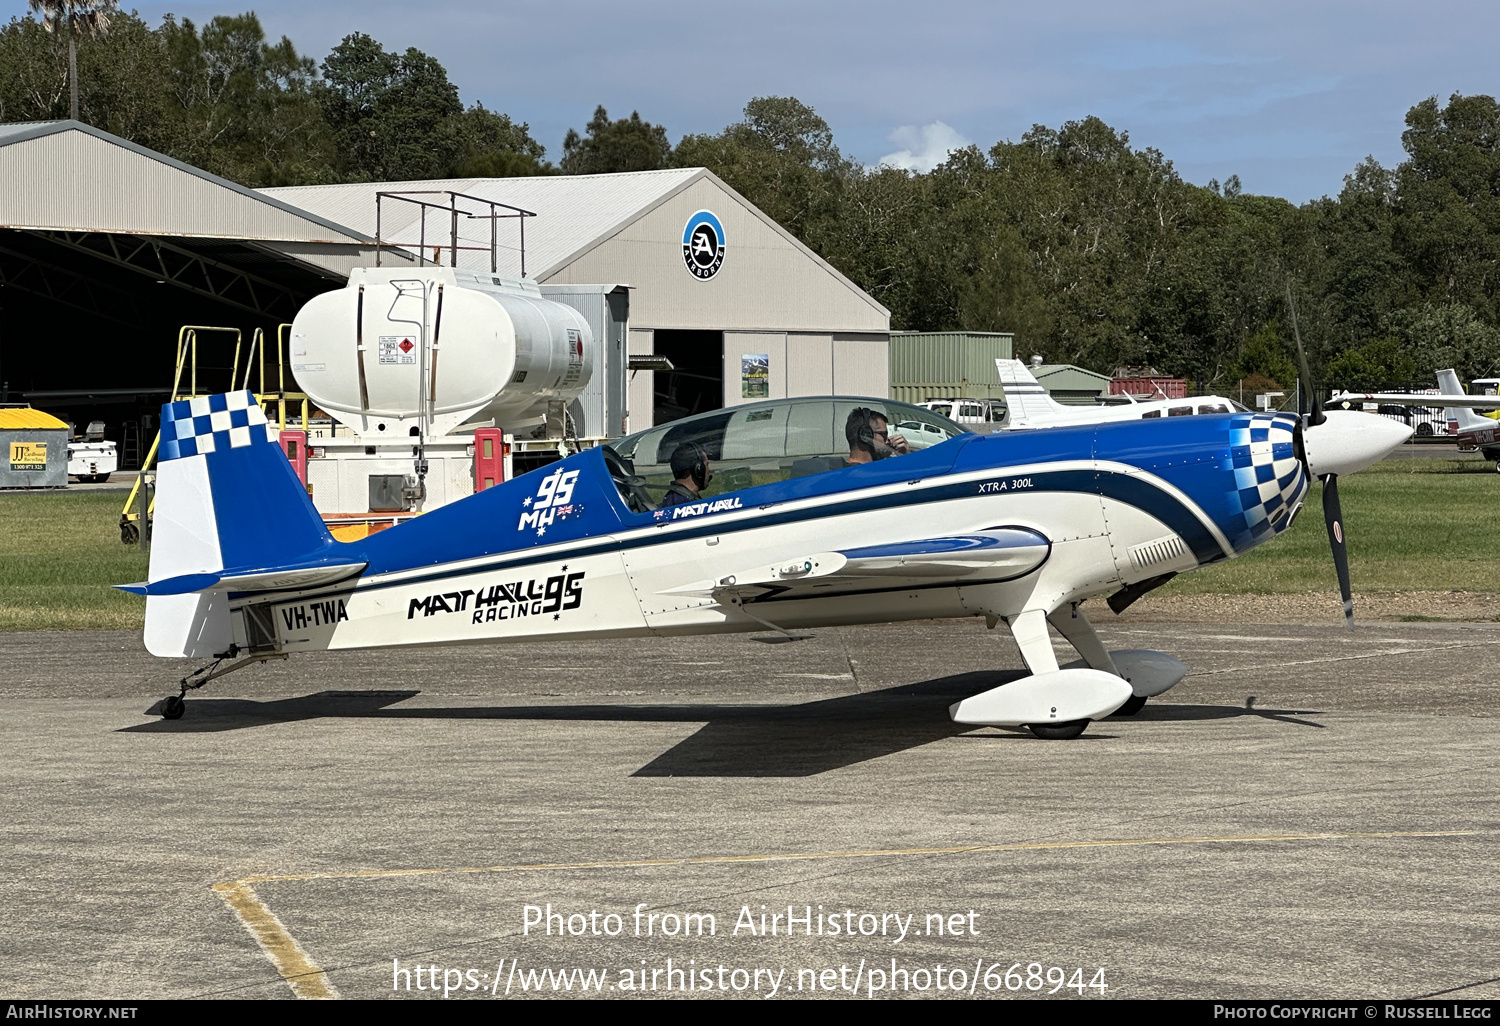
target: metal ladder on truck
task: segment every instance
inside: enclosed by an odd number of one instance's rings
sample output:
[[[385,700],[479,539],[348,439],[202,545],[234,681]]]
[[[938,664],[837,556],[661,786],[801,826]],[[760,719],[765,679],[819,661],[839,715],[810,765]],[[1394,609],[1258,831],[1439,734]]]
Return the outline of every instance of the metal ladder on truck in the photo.
[[[275,391],[267,391],[266,384],[265,332],[260,327],[254,330],[241,378],[239,368],[243,337],[242,329],[222,326],[186,325],[179,329],[171,403],[210,394],[198,390],[197,344],[200,332],[232,333],[236,338],[228,391],[248,386],[252,369],[258,360],[258,386],[255,397],[270,419],[274,417],[279,430],[286,430],[288,403],[300,403],[301,424],[307,426],[310,410],[307,394],[286,389],[284,357],[286,332],[292,325],[283,323],[277,326],[276,349],[277,379]],[[120,515],[119,525],[122,544],[149,544],[154,505],[154,465],[160,443],[159,429],[140,466],[140,471]],[[187,391],[182,389],[184,370],[188,373]]]

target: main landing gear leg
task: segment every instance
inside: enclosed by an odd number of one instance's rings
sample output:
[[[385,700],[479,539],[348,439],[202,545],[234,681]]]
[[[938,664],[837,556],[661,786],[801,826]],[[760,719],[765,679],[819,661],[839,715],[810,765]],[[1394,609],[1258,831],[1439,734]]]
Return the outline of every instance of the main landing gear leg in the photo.
[[[1077,649],[1090,669],[1100,669],[1118,676],[1125,676],[1104,644],[1100,639],[1100,635],[1076,601],[1071,602],[1047,616],[1047,620]],[[1135,715],[1146,707],[1146,694],[1131,694],[1122,706],[1115,710],[1112,715]]]
[[[1026,611],[1008,620],[1008,625],[1024,660],[1033,675],[1057,671],[1059,666],[1047,626],[1048,617],[1041,609]],[[1088,725],[1089,720],[1075,720],[1056,723],[1030,723],[1026,726],[1038,738],[1053,740],[1070,740],[1081,735]]]
[[[185,697],[188,691],[200,688],[210,681],[226,675],[253,663],[264,663],[271,660],[285,660],[288,653],[261,653],[252,655],[221,667],[226,659],[233,659],[238,652],[238,648],[232,647],[229,651],[215,658],[214,662],[201,667],[181,680],[179,694],[163,699],[159,707],[160,715],[165,719],[171,720],[180,719],[185,712]]]
[[[1124,677],[1092,625],[1077,603],[1071,603],[1049,615],[1048,620],[1072,645],[1089,667]],[[1139,712],[1147,702],[1146,696],[1133,694],[1113,715],[1130,716]]]

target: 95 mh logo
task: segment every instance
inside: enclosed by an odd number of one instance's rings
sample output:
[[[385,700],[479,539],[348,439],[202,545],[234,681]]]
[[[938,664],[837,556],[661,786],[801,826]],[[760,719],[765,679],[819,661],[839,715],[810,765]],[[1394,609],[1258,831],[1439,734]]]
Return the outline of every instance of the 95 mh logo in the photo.
[[[523,509],[516,530],[535,529],[538,537],[543,536],[548,526],[558,519],[565,519],[583,511],[583,505],[572,503],[572,496],[580,470],[558,470],[543,478],[534,496],[522,500]]]

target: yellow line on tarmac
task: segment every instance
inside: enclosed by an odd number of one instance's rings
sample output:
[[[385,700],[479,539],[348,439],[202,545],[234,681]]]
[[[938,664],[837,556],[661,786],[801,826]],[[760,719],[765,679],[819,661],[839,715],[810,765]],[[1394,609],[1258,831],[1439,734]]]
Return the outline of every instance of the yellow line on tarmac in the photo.
[[[308,955],[290,934],[277,916],[272,913],[246,881],[215,884],[213,889],[233,911],[299,999],[336,999],[341,996],[324,972]]]
[[[1048,850],[1231,843],[1267,843],[1350,839],[1359,840],[1479,836],[1498,832],[1490,830],[1457,830],[1449,831],[1361,832],[1334,832],[1270,835],[1200,836],[962,845],[964,846],[791,853],[688,856],[673,858],[561,863],[541,863],[464,867],[362,870],[298,874],[248,876],[237,883],[281,882],[332,879],[352,879],[454,874],[524,872],[567,870],[640,868],[683,865],[774,862]]]
[[[1494,830],[1453,830],[1449,831],[1335,832],[1269,835],[1240,835],[1088,840],[816,852],[693,856],[672,858],[560,863],[541,863],[464,867],[397,869],[249,876],[237,881],[216,884],[213,888],[235,913],[299,999],[340,998],[340,994],[324,972],[301,947],[253,890],[253,883],[484,873],[529,872],[565,870],[640,868],[687,865],[734,864],[910,856],[1127,847],[1344,840],[1364,840],[1482,836],[1500,833]]]

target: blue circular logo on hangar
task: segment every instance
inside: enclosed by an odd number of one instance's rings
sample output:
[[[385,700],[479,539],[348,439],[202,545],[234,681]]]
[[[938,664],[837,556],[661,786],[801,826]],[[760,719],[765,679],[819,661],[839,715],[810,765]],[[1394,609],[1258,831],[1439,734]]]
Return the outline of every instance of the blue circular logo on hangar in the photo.
[[[717,274],[723,264],[726,246],[725,235],[721,222],[714,213],[701,209],[690,217],[685,226],[682,239],[683,257],[687,269],[699,280],[709,280]]]

